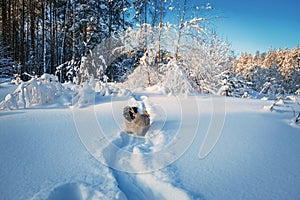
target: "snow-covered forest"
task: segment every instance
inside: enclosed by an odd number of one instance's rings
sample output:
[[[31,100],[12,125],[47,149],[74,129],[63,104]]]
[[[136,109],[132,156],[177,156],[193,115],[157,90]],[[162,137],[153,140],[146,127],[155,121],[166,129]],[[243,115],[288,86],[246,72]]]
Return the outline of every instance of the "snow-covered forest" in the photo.
[[[69,0],[33,1],[12,1],[4,1],[1,5],[0,68],[2,77],[13,77],[25,81],[33,77],[48,73],[58,76],[60,82],[70,81],[78,84],[88,80],[92,76],[98,80],[107,80],[111,82],[125,82],[131,74],[132,81],[135,70],[143,74],[144,84],[153,85],[158,83],[165,84],[166,80],[172,79],[173,71],[178,69],[195,92],[218,94],[221,88],[229,88],[225,95],[240,96],[256,93],[267,94],[273,97],[289,94],[294,94],[300,87],[299,72],[300,46],[290,49],[271,49],[264,53],[258,53],[251,55],[245,53],[238,57],[232,51],[229,43],[222,40],[214,30],[212,23],[218,17],[211,4],[199,2],[199,5],[188,6],[187,1],[182,2],[157,0],[149,1],[138,0],[134,1],[121,0],[117,1],[75,1]]]

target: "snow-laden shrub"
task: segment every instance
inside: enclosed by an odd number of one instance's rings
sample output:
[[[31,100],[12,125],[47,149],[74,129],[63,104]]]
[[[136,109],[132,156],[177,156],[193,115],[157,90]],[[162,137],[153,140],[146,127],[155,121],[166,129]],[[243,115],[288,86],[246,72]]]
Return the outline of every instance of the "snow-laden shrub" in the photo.
[[[132,90],[143,87],[147,87],[155,85],[159,83],[160,82],[158,70],[157,72],[157,66],[155,66],[155,63],[156,53],[155,49],[150,48],[140,59],[140,63],[138,67],[133,71],[133,73],[128,76],[128,79],[124,82],[124,86]]]
[[[270,81],[268,81],[264,83],[260,92],[260,94],[265,94],[269,97],[275,99],[278,97],[283,95],[284,93],[284,88],[281,83],[281,82],[274,78],[271,78]]]
[[[81,60],[70,60],[56,67],[56,69],[55,76],[56,74],[59,78],[59,81],[63,83],[63,82],[67,82],[70,81],[74,83],[77,83],[79,78],[78,77],[80,70]]]
[[[231,91],[229,85],[225,79],[224,84],[225,85],[222,85],[219,89],[217,94],[219,95],[228,96],[229,96],[229,94]]]
[[[134,70],[132,74],[128,76],[128,79],[123,83],[124,87],[129,89],[132,90],[143,87],[147,87],[152,86],[158,83],[159,79],[158,80],[159,75],[154,69],[148,66],[144,65],[140,65]]]
[[[80,84],[75,95],[73,96],[72,105],[78,107],[82,107],[88,105],[93,104],[95,99],[95,92],[91,84],[90,84],[86,82],[82,82],[84,83]]]
[[[215,86],[218,90],[218,94],[221,95],[232,96],[236,97],[249,98],[254,98],[258,96],[258,92],[256,92],[252,89],[253,83],[245,80],[244,77],[238,74],[234,73],[229,70],[227,70],[217,75],[216,75],[214,79],[215,79],[217,83]]]
[[[131,91],[127,89],[123,89],[121,84],[109,83],[105,83],[101,81],[95,81],[93,77],[91,77],[89,81],[84,82],[79,85],[76,85],[73,89],[75,92],[73,96],[72,102],[73,106],[78,107],[82,107],[90,105],[92,105],[95,103],[95,99],[99,97],[100,98],[104,96],[127,96],[131,95]]]
[[[27,82],[21,82],[17,88],[13,93],[6,96],[5,100],[0,103],[0,109],[16,109],[25,108],[37,105],[44,105],[49,104],[55,102],[56,99],[62,95],[63,89],[62,85],[58,82],[58,78],[53,75],[45,74],[38,78],[33,78]]]
[[[172,60],[167,64],[166,69],[167,70],[165,74],[162,78],[162,80],[161,84],[165,89],[166,93],[177,95],[186,94],[188,95],[194,93],[194,89],[190,83],[185,73],[185,72],[180,65],[176,60]]]
[[[120,97],[125,96],[129,96],[131,95],[131,91],[128,89],[124,89],[122,84],[120,83],[104,83],[100,81],[98,83],[97,81],[95,88],[95,92],[100,96],[118,96]]]

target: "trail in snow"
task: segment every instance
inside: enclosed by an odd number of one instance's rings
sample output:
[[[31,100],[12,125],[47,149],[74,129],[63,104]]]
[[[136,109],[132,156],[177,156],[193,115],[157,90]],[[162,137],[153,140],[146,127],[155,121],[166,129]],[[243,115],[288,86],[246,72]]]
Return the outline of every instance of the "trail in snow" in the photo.
[[[166,116],[161,110],[155,108],[147,96],[141,96],[135,95],[127,102],[131,106],[136,106],[140,111],[147,110],[151,118],[152,127],[148,132],[145,137],[138,137],[121,132],[114,140],[103,149],[101,151],[103,158],[108,166],[112,166],[111,170],[119,185],[118,186],[128,199],[134,200],[151,199],[190,199],[189,194],[181,188],[171,183],[174,181],[174,177],[170,177],[168,173],[163,172],[163,170],[148,172],[143,172],[148,170],[148,165],[152,165],[155,161],[144,155],[149,154],[156,150],[157,141],[164,142],[161,138],[169,133],[162,133],[161,130],[164,125],[163,121]],[[132,173],[125,171],[121,171],[112,167],[114,166],[125,165],[123,164],[129,165],[124,169],[131,169],[137,173]],[[124,161],[123,151],[131,152],[132,156],[128,157]],[[156,120],[159,120],[155,126]],[[138,173],[139,170],[144,173]],[[159,139],[155,138],[159,136]]]

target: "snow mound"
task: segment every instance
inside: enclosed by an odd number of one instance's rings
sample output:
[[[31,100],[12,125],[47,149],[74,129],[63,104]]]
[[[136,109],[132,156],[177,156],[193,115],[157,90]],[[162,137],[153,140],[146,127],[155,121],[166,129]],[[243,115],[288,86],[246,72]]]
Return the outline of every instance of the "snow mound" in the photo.
[[[48,200],[64,200],[68,199],[77,200],[84,200],[88,199],[95,200],[101,199],[105,200],[109,200],[112,198],[105,195],[107,194],[98,189],[92,188],[89,184],[83,183],[66,183],[55,188],[51,191],[47,199]],[[117,193],[114,197],[114,199],[126,199],[126,197],[120,192],[121,193]]]
[[[90,191],[92,190],[83,184],[69,183],[59,186],[52,191],[47,199],[50,200],[60,200],[71,199],[76,200],[87,199],[89,196],[89,199],[104,199],[104,195],[99,191]]]

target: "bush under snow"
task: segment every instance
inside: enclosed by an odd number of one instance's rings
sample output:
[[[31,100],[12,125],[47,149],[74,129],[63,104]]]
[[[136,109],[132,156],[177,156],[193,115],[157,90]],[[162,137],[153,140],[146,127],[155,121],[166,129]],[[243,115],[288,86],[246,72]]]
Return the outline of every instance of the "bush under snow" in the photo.
[[[179,94],[186,94],[188,95],[194,93],[194,89],[190,83],[186,75],[186,74],[180,65],[176,60],[173,60],[169,62],[166,67],[167,67],[165,75],[161,84],[164,88],[166,92],[167,93],[176,95]]]
[[[73,106],[78,107],[82,107],[94,104],[95,102],[95,98],[105,96],[127,96],[131,94],[131,92],[130,91],[126,89],[122,89],[120,84],[108,83],[104,83],[100,81],[96,81],[92,76],[88,82],[84,82],[79,85],[77,85],[71,90],[75,91],[75,94],[73,94],[72,102]]]
[[[0,110],[10,109],[9,110],[13,109],[17,109],[30,107],[36,105],[44,105],[52,103],[60,96],[62,95],[63,91],[63,87],[58,81],[57,77],[53,75],[45,74],[38,78],[33,78],[27,82],[21,82],[17,88],[12,94],[8,94],[5,98],[5,100],[0,103]]]

